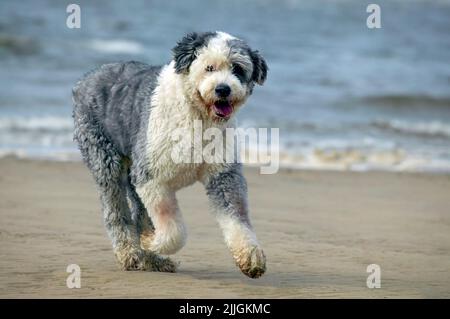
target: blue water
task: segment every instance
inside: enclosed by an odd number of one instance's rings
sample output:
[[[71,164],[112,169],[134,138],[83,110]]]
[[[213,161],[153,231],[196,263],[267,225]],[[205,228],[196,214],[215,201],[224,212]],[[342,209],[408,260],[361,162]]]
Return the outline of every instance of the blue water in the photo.
[[[254,94],[239,116],[241,126],[279,127],[283,164],[303,168],[414,170],[450,171],[450,1],[377,1],[381,8],[382,29],[368,29],[366,23],[368,2],[354,0],[340,1],[216,1],[76,1],[81,7],[81,29],[67,29],[66,24],[66,3],[62,1],[23,1],[1,0],[0,5],[0,155],[9,154],[56,159],[75,159],[80,158],[72,141],[71,103],[70,90],[75,81],[85,72],[103,63],[132,59],[157,64],[166,63],[170,58],[170,49],[181,36],[189,31],[222,30],[245,39],[265,56],[270,69],[266,85],[256,88]]]

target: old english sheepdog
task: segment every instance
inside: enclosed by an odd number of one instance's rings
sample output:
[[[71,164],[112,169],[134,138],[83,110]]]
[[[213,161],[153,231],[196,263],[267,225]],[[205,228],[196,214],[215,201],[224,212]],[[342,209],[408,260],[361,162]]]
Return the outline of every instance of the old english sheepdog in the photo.
[[[265,256],[252,228],[248,211],[246,182],[239,161],[231,163],[174,163],[170,155],[174,144],[171,134],[177,128],[191,129],[194,121],[201,120],[203,130],[212,127],[222,129],[234,126],[234,115],[251,94],[255,84],[262,85],[266,79],[267,65],[262,56],[243,41],[224,32],[188,33],[173,49],[173,58],[169,64],[162,66],[152,66],[138,62],[130,62],[106,64],[88,74],[73,87],[75,133],[74,138],[78,145],[85,163],[90,170],[99,189],[106,228],[112,243],[116,258],[124,270],[140,270],[174,272],[177,265],[168,258],[159,256],[176,253],[186,242],[186,231],[175,193],[180,189],[199,181],[204,184],[215,216],[223,232],[225,240],[237,265],[244,274],[252,278],[260,277],[265,271]]]

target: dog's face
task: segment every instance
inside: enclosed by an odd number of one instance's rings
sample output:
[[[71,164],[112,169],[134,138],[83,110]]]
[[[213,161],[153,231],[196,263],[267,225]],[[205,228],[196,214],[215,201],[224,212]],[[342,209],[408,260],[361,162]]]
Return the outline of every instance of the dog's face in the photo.
[[[215,121],[226,121],[234,114],[252,92],[255,83],[262,85],[266,78],[268,68],[265,61],[259,53],[253,50],[243,41],[222,32],[209,32],[200,34],[194,33],[186,35],[173,50],[175,66],[175,72],[184,76],[184,89],[186,95],[200,111]]]

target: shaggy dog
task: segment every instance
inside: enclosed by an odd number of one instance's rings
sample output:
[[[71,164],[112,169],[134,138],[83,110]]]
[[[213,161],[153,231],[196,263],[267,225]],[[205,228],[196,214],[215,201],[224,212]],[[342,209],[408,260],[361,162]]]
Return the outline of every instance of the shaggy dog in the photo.
[[[75,132],[73,137],[79,146],[83,158],[98,186],[100,194],[105,224],[118,261],[124,270],[140,270],[174,272],[177,266],[168,258],[159,256],[176,253],[186,242],[186,228],[174,193],[180,189],[199,181],[204,184],[214,213],[223,232],[225,240],[237,265],[245,275],[256,279],[265,272],[265,256],[252,229],[248,211],[246,182],[242,174],[241,165],[238,161],[231,163],[175,163],[170,156],[175,143],[170,135],[176,128],[191,129],[195,120],[201,120],[203,130],[214,127],[224,132],[225,128],[234,126],[233,116],[251,94],[255,83],[262,85],[266,78],[267,66],[261,55],[252,49],[243,41],[223,32],[189,33],[173,48],[173,60],[167,65],[158,67],[136,62],[106,64],[88,74],[76,84],[73,90]]]

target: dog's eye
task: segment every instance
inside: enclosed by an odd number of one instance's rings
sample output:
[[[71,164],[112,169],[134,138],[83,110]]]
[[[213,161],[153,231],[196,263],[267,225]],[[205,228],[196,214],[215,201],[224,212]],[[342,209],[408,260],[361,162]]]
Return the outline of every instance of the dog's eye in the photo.
[[[212,65],[208,65],[205,69],[205,71],[210,72],[211,72],[215,71],[215,67]]]
[[[237,77],[241,79],[245,79],[246,74],[244,69],[239,65],[237,64],[233,64],[232,67],[232,73],[237,76]]]

